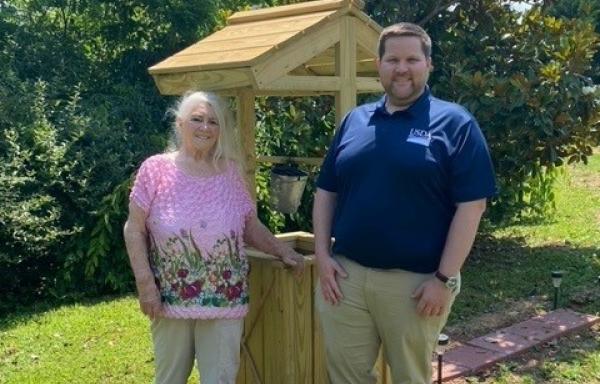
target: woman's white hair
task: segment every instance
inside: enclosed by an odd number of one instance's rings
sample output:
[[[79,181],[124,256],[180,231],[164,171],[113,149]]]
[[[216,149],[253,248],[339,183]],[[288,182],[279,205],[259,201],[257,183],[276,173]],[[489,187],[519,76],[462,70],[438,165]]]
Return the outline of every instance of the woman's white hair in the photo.
[[[213,109],[219,125],[219,134],[212,157],[213,166],[217,167],[224,162],[219,160],[231,160],[237,163],[240,168],[243,168],[243,163],[240,154],[240,146],[235,121],[228,105],[221,97],[211,92],[197,91],[189,91],[185,93],[167,113],[173,116],[173,134],[168,146],[167,151],[174,151],[179,149],[181,142],[177,120],[184,120],[189,118],[192,112],[200,105],[208,105]]]

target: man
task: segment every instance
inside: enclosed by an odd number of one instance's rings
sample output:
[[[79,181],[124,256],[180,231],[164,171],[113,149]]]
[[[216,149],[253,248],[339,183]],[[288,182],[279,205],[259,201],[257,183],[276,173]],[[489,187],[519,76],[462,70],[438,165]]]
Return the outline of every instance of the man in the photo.
[[[437,99],[430,94],[427,82],[431,68],[431,39],[421,27],[408,23],[399,23],[383,30],[379,40],[379,56],[376,63],[385,94],[381,101],[356,107],[344,119],[327,154],[318,179],[313,212],[316,254],[320,283],[316,298],[324,333],[328,372],[332,383],[355,384],[376,383],[372,370],[381,344],[390,365],[394,383],[431,384],[431,360],[434,347],[460,285],[460,270],[472,246],[487,199],[495,194],[494,172],[485,140],[474,118],[461,106]],[[331,251],[331,235],[336,238]]]

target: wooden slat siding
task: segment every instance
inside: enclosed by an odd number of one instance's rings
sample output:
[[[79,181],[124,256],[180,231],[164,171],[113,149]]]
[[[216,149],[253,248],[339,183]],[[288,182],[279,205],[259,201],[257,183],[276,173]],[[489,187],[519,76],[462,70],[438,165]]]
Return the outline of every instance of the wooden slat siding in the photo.
[[[336,43],[340,37],[340,29],[338,20],[333,20],[324,24],[319,24],[319,28],[311,28],[311,31],[304,33],[289,40],[269,57],[263,57],[260,64],[253,67],[253,70],[258,88],[262,89],[270,82],[275,80],[291,71],[311,58],[317,55]]]
[[[283,352],[286,363],[286,374],[284,383],[310,383],[312,374],[312,347],[310,341],[313,331],[311,322],[312,318],[311,308],[310,285],[311,280],[309,273],[305,274],[298,280],[292,276],[290,271],[287,271],[286,277],[283,283],[282,308],[283,322],[280,326],[283,328],[285,337],[285,346]]]
[[[279,307],[281,292],[280,286],[281,284],[281,277],[282,269],[272,267],[268,270],[270,276],[264,279],[275,279],[275,287],[271,292],[267,301],[263,309],[264,329],[265,330],[263,340],[264,346],[264,358],[265,368],[263,382],[264,384],[279,383],[285,383],[281,376],[285,362],[280,349],[283,345],[283,325],[281,321],[281,312]]]
[[[253,327],[247,343],[261,378],[264,376],[264,345],[263,341],[264,331],[263,327],[264,323],[262,312],[253,311],[253,306],[256,306],[264,293],[265,278],[262,273],[270,267],[265,263],[250,257],[251,271],[249,278],[250,300],[250,310],[244,321],[244,337],[250,332],[250,328],[255,321],[259,321]],[[250,384],[255,382],[254,375],[248,356],[242,351],[240,368],[236,383],[239,384]]]
[[[336,112],[336,127],[338,127],[343,117],[348,112],[356,105],[356,84],[355,80],[356,72],[356,36],[353,21],[353,17],[349,16],[343,16],[340,25],[340,41],[336,48],[336,75],[340,76],[342,82],[340,92],[336,94],[335,100]]]
[[[263,9],[237,12],[228,18],[227,22],[231,25],[242,23],[267,20],[277,18],[301,15],[302,14],[320,12],[329,10],[333,10],[352,5],[361,10],[364,6],[363,0],[321,0],[319,1],[312,1]]]
[[[311,268],[312,288],[311,298],[313,307],[313,336],[312,340],[313,346],[313,366],[314,384],[324,384],[329,383],[326,365],[326,356],[323,335],[318,312],[318,309],[315,304],[314,296],[320,294],[320,288],[317,287],[318,279],[318,273],[316,265]]]
[[[208,91],[215,90],[221,90],[231,88],[235,88],[252,85],[251,78],[251,73],[249,69],[231,69],[233,70],[202,72],[187,72],[157,75],[153,76],[161,94],[166,95],[180,95],[191,89],[195,89]]]

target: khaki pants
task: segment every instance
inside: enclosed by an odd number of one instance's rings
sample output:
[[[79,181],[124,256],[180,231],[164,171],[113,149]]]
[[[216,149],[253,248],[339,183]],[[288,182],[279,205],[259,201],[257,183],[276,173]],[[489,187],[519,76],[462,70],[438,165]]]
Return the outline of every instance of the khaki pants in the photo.
[[[155,384],[185,384],[192,370],[195,357],[202,384],[235,384],[240,358],[240,346],[243,324],[243,319],[227,319],[205,320],[157,318],[152,321],[151,329],[154,346],[156,373]]]
[[[420,317],[416,311],[416,300],[410,297],[414,290],[425,280],[431,278],[432,274],[419,274],[397,269],[385,270],[366,268],[344,257],[336,256],[336,260],[348,271],[348,278],[338,280],[344,298],[338,305],[333,306],[325,302],[318,286],[316,294],[316,303],[323,329],[327,360],[327,368],[331,384],[364,384],[375,383],[377,378],[372,371],[381,345],[391,369],[393,384],[430,384],[432,375],[431,360],[438,336],[447,319],[450,309],[440,316],[432,317]]]

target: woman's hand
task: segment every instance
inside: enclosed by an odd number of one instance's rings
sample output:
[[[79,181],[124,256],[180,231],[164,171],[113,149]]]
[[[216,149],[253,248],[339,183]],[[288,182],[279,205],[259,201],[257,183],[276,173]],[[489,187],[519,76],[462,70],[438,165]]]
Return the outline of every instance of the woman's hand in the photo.
[[[135,277],[141,311],[152,320],[162,313],[162,305],[159,291],[155,282],[153,274],[148,261],[148,250],[146,226],[145,221],[148,214],[133,201],[129,205],[129,215],[124,227],[124,237],[133,273]]]
[[[299,278],[302,276],[304,269],[304,256],[294,251],[290,251],[282,255],[281,260],[287,267],[293,268],[294,272],[293,271],[295,278]]]
[[[139,298],[138,298],[141,311],[147,316],[152,320],[162,314],[163,308],[161,299],[159,291],[153,281],[143,286],[138,286]]]

